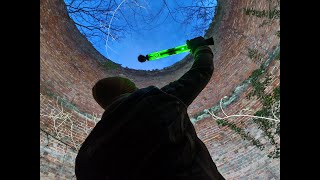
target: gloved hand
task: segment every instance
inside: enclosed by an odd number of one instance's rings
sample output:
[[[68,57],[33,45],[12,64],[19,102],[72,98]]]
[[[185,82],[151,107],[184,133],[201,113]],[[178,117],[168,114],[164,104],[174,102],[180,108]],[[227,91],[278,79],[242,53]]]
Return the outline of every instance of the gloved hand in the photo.
[[[186,43],[187,45],[190,50],[191,54],[194,54],[195,50],[199,47],[207,45],[207,43],[205,39],[202,37],[200,36],[193,39],[189,40],[186,41]]]

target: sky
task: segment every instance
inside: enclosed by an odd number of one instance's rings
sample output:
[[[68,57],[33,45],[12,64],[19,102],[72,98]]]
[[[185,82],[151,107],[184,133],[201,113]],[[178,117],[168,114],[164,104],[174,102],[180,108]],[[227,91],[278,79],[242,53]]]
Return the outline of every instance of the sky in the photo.
[[[150,25],[151,30],[140,30],[137,32],[132,32],[119,40],[114,40],[110,36],[104,39],[108,39],[107,43],[109,47],[106,48],[106,41],[95,39],[88,39],[93,45],[102,55],[116,63],[120,64],[123,67],[140,70],[149,70],[162,69],[171,65],[183,59],[189,53],[187,52],[152,61],[147,61],[143,63],[139,62],[137,58],[140,54],[145,55],[157,51],[175,47],[186,43],[186,40],[194,38],[197,36],[203,36],[204,32],[196,34],[191,34],[192,23],[188,25],[183,25],[177,22],[184,18],[179,14],[170,15],[168,10],[165,8],[163,12],[157,17],[157,21],[152,22]],[[161,5],[163,5],[163,1],[159,0],[144,0],[135,2],[139,2],[139,6],[131,6],[131,8],[136,8],[146,16],[149,14],[153,14],[159,10]],[[110,26],[124,23],[124,19],[118,18],[117,13],[120,13],[119,9],[129,18],[126,20],[130,22],[130,17],[133,16],[130,12],[128,3],[131,1],[127,0],[129,2],[124,2],[115,12],[115,18],[112,19]],[[176,6],[175,1],[166,1],[169,8],[173,8]],[[182,4],[188,5],[192,5],[192,0],[184,0]],[[137,21],[141,23],[141,27],[146,27],[145,23],[142,18]],[[116,0],[118,5],[124,0]],[[215,14],[212,11],[212,16]],[[135,27],[140,27],[139,24]],[[210,22],[208,22],[208,28],[209,26]],[[136,21],[133,24],[138,22]]]

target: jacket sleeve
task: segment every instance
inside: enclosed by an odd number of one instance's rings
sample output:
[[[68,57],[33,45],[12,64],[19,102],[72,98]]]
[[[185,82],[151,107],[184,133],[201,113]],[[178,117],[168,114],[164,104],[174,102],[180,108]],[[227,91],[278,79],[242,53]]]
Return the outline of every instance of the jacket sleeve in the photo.
[[[189,106],[198,95],[205,87],[209,81],[212,75],[214,69],[213,60],[213,54],[210,48],[206,46],[202,46],[197,49],[194,54],[194,58],[195,60],[190,70],[188,71],[181,77],[177,80],[161,88],[165,92],[175,96],[185,103],[186,106]]]

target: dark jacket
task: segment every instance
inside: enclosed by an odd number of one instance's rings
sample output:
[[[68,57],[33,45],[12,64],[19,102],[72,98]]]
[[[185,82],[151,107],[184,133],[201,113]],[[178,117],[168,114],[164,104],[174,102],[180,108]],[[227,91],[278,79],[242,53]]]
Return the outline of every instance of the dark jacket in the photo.
[[[211,51],[208,47],[202,47],[194,56],[195,61],[191,69],[176,81],[172,82],[160,89],[156,87],[152,86],[138,90],[131,94],[126,94],[120,97],[115,101],[111,105],[104,113],[101,120],[94,128],[81,147],[77,156],[75,168],[77,178],[80,180],[121,179],[173,179],[196,180],[217,180],[224,179],[218,171],[205,145],[197,136],[194,127],[190,121],[187,112],[187,108],[207,84],[209,81],[213,72],[213,55]]]

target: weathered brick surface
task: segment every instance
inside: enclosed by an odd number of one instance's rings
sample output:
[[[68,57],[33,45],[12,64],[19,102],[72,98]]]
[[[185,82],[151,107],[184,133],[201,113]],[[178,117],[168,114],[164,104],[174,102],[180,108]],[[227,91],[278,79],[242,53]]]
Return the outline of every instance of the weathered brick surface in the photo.
[[[70,147],[64,144],[43,132],[41,130],[40,135],[41,139],[40,140],[40,178],[43,179],[76,179],[74,175],[74,160],[76,156],[76,151]]]
[[[106,69],[97,62],[108,60],[97,52],[89,42],[80,34],[67,14],[65,6],[62,0],[40,0],[40,62],[41,74],[40,78],[41,110],[40,126],[42,130],[40,135],[41,139],[40,170],[41,179],[74,179],[74,159],[76,155],[75,144],[81,144],[95,123],[90,116],[86,118],[86,114],[95,114],[100,117],[103,111],[94,101],[91,95],[91,88],[98,79],[115,75],[131,78],[140,87],[145,87],[151,85],[161,87],[181,77],[192,65],[192,58],[188,57],[173,66],[157,71],[142,71],[125,68]],[[269,22],[267,18],[245,15],[243,8],[253,8],[259,10],[266,10],[277,5],[277,0],[265,0],[259,1],[253,0],[219,1],[221,8],[206,36],[213,36],[215,41],[214,52],[215,71],[208,85],[188,108],[188,112],[191,117],[197,113],[216,105],[222,97],[230,95],[235,88],[251,75],[269,56],[279,43],[279,38],[275,36],[276,31],[280,30],[278,18]],[[269,148],[261,151],[242,139],[229,128],[219,128],[212,118],[205,118],[195,124],[197,134],[205,143],[212,157],[222,174],[228,179],[279,179],[279,160],[269,159],[266,155]],[[250,87],[241,94],[239,100],[233,103],[224,110],[228,114],[234,114],[245,108],[251,109],[253,113],[262,107],[261,103],[253,98],[249,100],[245,98],[252,88]],[[272,61],[267,70],[273,75],[270,85],[265,89],[268,94],[280,84],[280,61]],[[56,114],[62,105],[56,102],[57,98],[64,99],[72,108],[63,107],[63,113],[72,115],[72,126],[68,121],[54,120],[47,115]],[[248,118],[236,118],[231,120],[239,125],[246,127],[253,134],[259,137],[259,132],[255,131],[256,127]],[[257,49],[264,57],[262,62],[255,62],[248,57],[248,48]],[[59,136],[57,136],[55,128],[59,125]],[[60,139],[56,137],[65,137]]]

